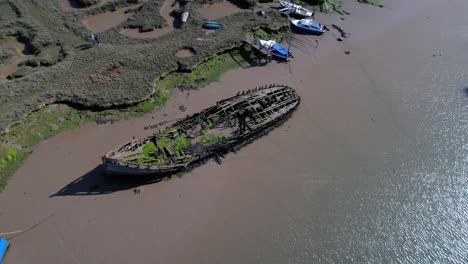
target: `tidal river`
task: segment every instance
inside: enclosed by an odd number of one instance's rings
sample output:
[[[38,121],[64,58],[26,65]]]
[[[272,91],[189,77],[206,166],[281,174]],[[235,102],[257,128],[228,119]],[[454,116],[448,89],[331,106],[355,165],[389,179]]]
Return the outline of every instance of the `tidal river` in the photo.
[[[25,229],[37,224],[34,228],[12,239],[6,263],[327,263],[468,263],[468,51],[468,0],[395,0],[384,2],[383,8],[345,2],[343,8],[350,15],[318,15],[317,19],[330,27],[335,23],[352,35],[342,42],[335,41],[339,32],[332,30],[321,38],[305,35],[296,35],[290,47],[295,57],[290,63],[272,63],[263,67],[233,70],[225,74],[220,81],[198,91],[176,92],[167,106],[147,116],[105,125],[90,124],[58,135],[34,147],[33,153],[13,177],[0,197],[0,232]],[[110,183],[103,180],[99,169],[100,156],[113,147],[132,138],[147,134],[143,127],[164,120],[183,117],[188,113],[195,112],[239,91],[268,83],[284,83],[296,88],[302,99],[299,109],[284,125],[237,152],[227,155],[221,165],[210,162],[180,177],[142,186],[141,194],[134,194],[131,186]],[[187,112],[181,113],[179,105],[187,106]]]

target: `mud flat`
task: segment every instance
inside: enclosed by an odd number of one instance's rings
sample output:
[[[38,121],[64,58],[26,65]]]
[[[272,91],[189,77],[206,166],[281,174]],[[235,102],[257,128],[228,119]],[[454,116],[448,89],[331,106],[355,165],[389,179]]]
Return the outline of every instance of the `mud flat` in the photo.
[[[193,49],[182,49],[178,51],[177,51],[175,55],[177,57],[181,58],[185,58],[193,56],[195,53]]]
[[[0,64],[0,79],[4,79],[10,74],[14,72],[18,69],[20,63],[23,62],[32,57],[30,52],[28,48],[25,44],[20,42],[16,38],[10,37],[12,38],[7,38],[3,40],[0,40],[0,47],[5,48],[15,49],[15,55],[11,58],[4,64]]]
[[[336,32],[322,35],[317,48],[316,37],[301,35],[292,42],[295,58],[289,63],[271,63],[266,66],[228,71],[219,81],[197,91],[174,92],[172,99],[165,107],[144,117],[103,125],[90,124],[62,133],[35,146],[33,152],[0,195],[0,233],[33,228],[12,238],[6,262],[23,263],[148,263],[290,263],[403,262],[412,263],[445,262],[463,263],[466,256],[468,233],[466,226],[466,133],[468,126],[465,88],[468,81],[466,38],[459,35],[468,28],[468,18],[464,15],[468,2],[461,0],[451,1],[451,5],[434,0],[418,1],[410,5],[404,0],[388,2],[388,9],[346,4],[343,9],[352,14],[342,23],[339,16],[317,16],[320,21],[337,24],[353,35],[341,43],[336,41]],[[282,83],[296,88],[302,99],[301,105],[291,119],[268,135],[235,153],[227,155],[221,165],[210,162],[181,177],[146,185],[144,181],[105,180],[99,167],[101,154],[134,137],[142,137],[151,133],[142,127],[182,117],[200,110],[239,91],[271,82]],[[187,108],[186,113],[179,110],[181,104]]]
[[[251,10],[247,9],[244,9],[240,8],[234,4],[229,1],[225,0],[225,1],[217,3],[204,5],[200,8],[197,11],[205,18],[211,20],[219,19],[232,14],[240,12],[249,11]]]
[[[174,17],[171,13],[179,8],[179,4],[173,0],[166,0],[160,9],[160,13],[162,17],[164,17],[168,25],[164,27],[155,29],[151,31],[147,32],[140,32],[139,29],[133,29],[127,28],[120,31],[120,33],[129,37],[134,38],[157,38],[165,34],[173,31],[178,25],[179,17]]]
[[[82,23],[88,28],[94,32],[103,32],[116,26],[130,18],[135,13],[131,12],[125,13],[126,10],[133,9],[142,5],[138,4],[127,7],[118,9],[116,11],[103,13],[87,17],[82,20]]]

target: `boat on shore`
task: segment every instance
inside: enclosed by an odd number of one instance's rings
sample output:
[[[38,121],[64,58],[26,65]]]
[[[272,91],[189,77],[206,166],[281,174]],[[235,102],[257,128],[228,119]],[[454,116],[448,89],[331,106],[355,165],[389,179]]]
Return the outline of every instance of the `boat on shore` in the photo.
[[[183,23],[187,22],[189,16],[189,12],[188,11],[184,11],[181,15],[181,22]]]
[[[278,11],[283,11],[290,10],[294,13],[293,14],[304,17],[310,17],[314,15],[315,14],[311,11],[299,5],[289,2],[283,1],[279,1],[281,6],[284,7]]]
[[[219,29],[223,28],[223,24],[221,24],[217,22],[206,22],[203,24],[203,28],[208,29]]]
[[[164,175],[181,171],[192,165],[214,156],[218,157],[231,150],[237,149],[272,130],[274,125],[283,120],[300,104],[300,98],[292,88],[285,85],[271,85],[260,87],[239,93],[235,96],[218,102],[213,106],[193,115],[178,121],[155,134],[140,140],[135,140],[122,145],[102,156],[104,170],[109,174],[140,175]]]
[[[0,264],[1,264],[8,248],[9,244],[7,240],[3,238],[0,237]]]
[[[262,39],[259,40],[261,48],[264,48],[270,52],[273,56],[283,59],[287,59],[290,57],[292,57],[292,54],[285,48],[280,44],[273,40],[260,40]]]
[[[324,33],[324,27],[318,22],[312,19],[303,19],[299,20],[293,20],[291,21],[291,25],[295,28],[302,31],[315,34],[320,34]]]

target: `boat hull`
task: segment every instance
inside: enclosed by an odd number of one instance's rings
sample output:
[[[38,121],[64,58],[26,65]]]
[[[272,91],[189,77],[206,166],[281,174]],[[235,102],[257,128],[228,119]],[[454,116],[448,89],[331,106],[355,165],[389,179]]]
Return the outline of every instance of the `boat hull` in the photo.
[[[189,12],[186,11],[182,13],[181,18],[181,22],[183,23],[187,22],[187,21],[189,17]]]
[[[114,160],[106,158],[103,158],[103,162],[104,170],[107,175],[133,175],[137,176],[154,175],[163,175],[175,173],[186,168],[185,166],[177,166],[170,168],[165,168],[163,169],[155,167],[143,166],[124,164],[118,162]]]
[[[301,25],[299,21],[301,20],[292,20],[291,22],[291,26],[294,28],[303,32],[319,35],[324,33],[323,27],[320,23],[319,26],[320,27],[310,27],[305,25]]]
[[[305,17],[309,17],[313,16],[314,13],[311,11],[299,5],[289,2],[284,1],[280,1],[280,4],[283,8],[283,10],[292,10],[293,14],[297,16]]]
[[[265,41],[267,40],[262,40],[260,39],[259,41],[261,46],[266,49],[270,51],[272,55],[278,58],[283,59],[288,59],[290,56],[291,58],[291,53],[285,48],[280,44],[273,40]]]
[[[8,248],[9,244],[7,240],[0,237],[0,263],[2,263],[2,261],[5,255]]]
[[[203,28],[208,29],[219,29],[223,28],[223,25],[219,23],[215,22],[207,22],[203,24]]]
[[[125,157],[134,155],[141,146],[146,146],[147,142],[153,142],[161,132],[141,140],[135,140],[122,145],[104,155],[102,159],[104,169],[106,173],[112,175],[116,174],[120,175],[143,176],[147,175],[162,176],[169,175],[181,171],[198,164],[211,157],[216,156],[220,156],[234,149],[238,149],[256,139],[262,136],[272,129],[275,124],[286,119],[293,110],[296,109],[300,102],[300,97],[296,94],[292,88],[286,86],[270,85],[249,90],[227,99],[218,102],[213,106],[191,116],[176,122],[173,126],[169,126],[168,131],[174,131],[171,127],[185,127],[194,120],[201,120],[199,116],[204,116],[208,113],[226,113],[225,118],[219,121],[222,125],[230,123],[230,120],[237,120],[239,124],[235,126],[234,133],[217,142],[206,145],[194,145],[194,150],[179,162],[166,163],[168,165],[154,166],[144,163],[140,163],[126,160]],[[237,105],[243,105],[248,106],[240,112],[234,111],[231,115],[226,112]],[[265,113],[251,111],[249,107],[254,107],[258,110],[262,103],[265,108]],[[248,120],[243,118],[248,116]]]
[[[273,49],[272,53],[274,57],[275,56],[282,59],[287,59],[291,56],[290,55],[289,51],[282,46],[278,43],[277,42],[275,45],[274,44],[272,49]]]

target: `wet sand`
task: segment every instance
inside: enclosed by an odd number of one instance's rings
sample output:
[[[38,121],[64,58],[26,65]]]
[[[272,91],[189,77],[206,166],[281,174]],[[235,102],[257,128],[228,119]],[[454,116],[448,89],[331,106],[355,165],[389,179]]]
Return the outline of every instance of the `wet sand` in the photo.
[[[179,17],[175,17],[171,15],[172,11],[173,11],[179,8],[179,4],[174,2],[174,0],[166,0],[162,6],[160,11],[160,15],[166,19],[168,26],[160,28],[154,29],[153,31],[145,32],[139,32],[139,29],[124,29],[120,31],[120,33],[129,37],[134,38],[157,38],[165,34],[173,31],[176,26],[176,23]]]
[[[176,92],[165,107],[144,117],[103,125],[88,124],[80,128],[64,132],[35,146],[32,154],[12,178],[0,198],[0,233],[28,228],[39,223],[36,227],[12,239],[7,263],[108,263],[152,262],[163,263],[241,263],[402,262],[461,262],[467,249],[468,229],[466,225],[466,159],[467,97],[463,89],[468,81],[465,49],[468,18],[462,16],[468,5],[464,0],[453,0],[450,5],[434,0],[410,4],[402,0],[395,0],[384,9],[346,3],[343,8],[352,14],[343,21],[337,16],[316,15],[326,25],[337,24],[353,36],[337,43],[335,30],[319,38],[307,35],[297,35],[291,47],[296,58],[287,64],[274,62],[262,67],[229,71],[217,82],[197,91]],[[185,117],[239,91],[268,83],[283,83],[295,87],[303,99],[299,108],[284,125],[237,152],[227,155],[220,166],[212,161],[180,177],[142,186],[142,194],[135,195],[131,190],[139,184],[104,181],[99,169],[100,156],[122,142],[151,133],[142,128],[162,121]],[[180,104],[188,108],[185,113],[178,109]]]
[[[127,7],[118,9],[116,11],[103,13],[87,17],[82,20],[82,23],[88,28],[94,32],[103,32],[116,26],[130,18],[135,13],[131,12],[125,13],[126,10],[133,9],[142,5],[138,4]]]
[[[20,42],[16,40],[16,38],[11,37],[0,41],[0,46],[9,48],[13,48],[17,50],[21,53],[21,56],[16,55],[12,58],[10,60],[7,64],[3,65],[2,63],[0,66],[0,79],[4,79],[9,75],[14,72],[18,69],[20,63],[27,60],[27,59],[31,58],[30,53],[25,44]]]
[[[234,4],[229,1],[225,0],[225,1],[217,3],[203,5],[200,9],[196,10],[205,18],[211,20],[219,19],[232,14],[245,11],[250,11],[250,9],[244,9],[240,8]]]

